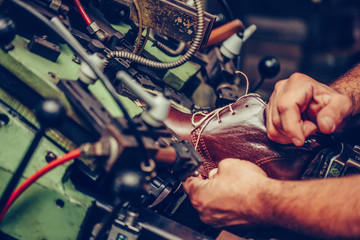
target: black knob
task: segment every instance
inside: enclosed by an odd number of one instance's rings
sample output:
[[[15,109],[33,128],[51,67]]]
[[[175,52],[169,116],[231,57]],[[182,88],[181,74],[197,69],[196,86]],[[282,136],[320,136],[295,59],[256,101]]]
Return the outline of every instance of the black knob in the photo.
[[[57,126],[62,122],[66,115],[66,111],[65,108],[58,100],[54,99],[49,99],[42,101],[35,109],[35,114],[37,118],[37,119],[42,127],[53,127]]]
[[[114,183],[114,188],[115,192],[119,193],[120,197],[132,201],[140,200],[140,198],[144,191],[144,176],[139,171],[133,170],[127,169],[129,170],[123,170],[117,174],[117,176]]]
[[[276,76],[279,73],[280,69],[280,64],[278,60],[274,57],[270,56],[266,56],[259,62],[258,67],[259,73],[260,71],[261,78],[272,78]]]
[[[0,46],[4,46],[10,44],[15,37],[16,33],[16,30],[15,25],[12,19],[8,18],[9,17],[0,16]]]

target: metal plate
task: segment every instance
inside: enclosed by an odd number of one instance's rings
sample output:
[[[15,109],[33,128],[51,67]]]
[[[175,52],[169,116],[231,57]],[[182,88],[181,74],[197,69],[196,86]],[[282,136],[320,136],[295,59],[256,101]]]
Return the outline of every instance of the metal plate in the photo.
[[[178,40],[190,45],[196,33],[197,18],[196,9],[182,2],[175,0],[171,1],[163,0],[138,0],[141,14],[144,26],[149,27],[162,34]],[[204,12],[204,18],[205,30],[203,36],[203,40],[202,44],[206,44],[208,38],[212,29],[213,24],[215,20],[214,16],[208,13]],[[138,14],[134,5],[132,5],[130,9],[130,19],[138,23]]]

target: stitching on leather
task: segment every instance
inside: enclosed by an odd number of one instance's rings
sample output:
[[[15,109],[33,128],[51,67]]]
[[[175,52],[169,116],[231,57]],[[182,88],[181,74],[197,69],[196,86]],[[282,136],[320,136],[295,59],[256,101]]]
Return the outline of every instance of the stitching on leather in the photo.
[[[206,171],[209,172],[211,168],[216,168],[216,165],[213,160],[206,146],[204,139],[203,139],[201,135],[199,141],[201,145],[198,145],[198,149],[196,149],[204,161],[203,165]],[[195,135],[192,134],[192,140],[194,145],[196,141],[200,130],[201,129],[197,129],[194,131]]]
[[[264,106],[266,106],[266,103],[262,100],[258,94],[248,94],[240,97],[237,101],[227,106],[234,106],[234,108],[240,104],[241,104],[241,100],[248,98],[253,98],[257,100],[258,102]],[[198,137],[200,129],[202,128],[204,124],[208,124],[215,116],[216,115],[213,115],[207,120],[210,121],[206,123],[205,121],[200,124],[201,125],[196,126],[194,130],[193,131],[196,129],[196,135],[198,136],[192,136],[193,145],[195,146],[196,144],[196,137]],[[224,107],[221,111],[218,112],[218,114],[224,114],[228,112],[229,110],[229,108],[228,107]],[[200,137],[201,139],[201,136]]]
[[[204,131],[206,127],[204,124],[208,125],[215,117],[217,114],[218,118],[220,118],[219,114],[223,115],[229,112],[229,110],[232,112],[228,107],[225,107],[218,112],[218,113],[211,116],[206,120],[197,126],[195,128],[192,132],[191,135],[191,139],[194,146],[195,146],[197,145],[195,144],[200,142],[200,146],[198,145],[196,149],[204,160],[205,161],[203,165],[206,171],[209,171],[210,168],[216,168],[216,165],[213,160],[206,146],[205,141],[201,134],[200,133],[201,130],[204,126]],[[266,106],[266,103],[256,94],[249,94],[241,97],[235,102],[228,105],[234,108],[243,103],[241,100],[252,97],[258,101],[258,102],[264,106]],[[275,157],[268,157],[270,158],[265,158],[258,160],[255,162],[257,165],[261,165],[273,160],[277,158]]]
[[[203,166],[206,172],[209,173],[212,169],[216,168],[216,165],[212,162],[204,162]]]
[[[203,120],[201,120],[197,123],[201,123],[198,125],[194,125],[193,119],[192,122],[195,128],[202,126],[202,125],[206,120],[210,120],[209,121],[214,118],[214,115],[218,115],[227,111],[229,107],[235,107],[242,103],[242,100],[248,98],[253,98],[258,101],[258,102],[264,106],[266,106],[266,103],[261,99],[260,95],[252,93],[253,94],[250,94],[244,95],[237,99],[237,101],[233,103],[229,104],[225,106],[215,114],[211,115],[211,113],[214,113],[217,109],[214,110],[208,114],[204,116]],[[209,116],[210,116],[208,119],[206,118]],[[194,116],[196,113],[193,115]]]
[[[201,137],[200,136],[200,141],[203,147],[204,152],[205,150],[206,155],[211,162],[215,162],[212,160],[212,158],[206,146],[204,139]]]
[[[197,151],[204,161],[204,168],[206,163],[207,165],[206,159],[207,161],[207,159],[202,148],[200,147],[204,147],[198,145],[197,149],[194,149]],[[194,129],[191,135],[191,137],[193,144],[194,146],[197,140],[198,134],[200,130],[201,129],[196,129],[194,132]],[[202,139],[201,136],[199,141],[203,140]]]
[[[276,158],[281,158],[282,156],[281,155],[277,156],[276,155],[274,156],[270,156],[259,159],[255,161],[255,164],[261,164],[262,161],[265,161],[269,159]]]
[[[260,166],[267,163],[273,161],[282,160],[285,158],[281,157],[272,157],[260,163],[255,163],[259,166]]]
[[[197,135],[199,130],[200,129],[196,128],[191,132],[191,139],[194,147],[195,147]]]

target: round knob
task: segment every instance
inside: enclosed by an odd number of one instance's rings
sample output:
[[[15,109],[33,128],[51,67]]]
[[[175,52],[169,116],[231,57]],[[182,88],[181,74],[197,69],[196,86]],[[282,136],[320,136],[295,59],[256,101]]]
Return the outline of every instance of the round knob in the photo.
[[[37,118],[37,119],[42,127],[54,127],[59,125],[64,119],[66,115],[66,111],[65,108],[58,100],[54,99],[49,99],[42,101],[35,109],[35,114]]]
[[[258,65],[258,69],[262,78],[272,78],[276,76],[279,73],[280,69],[280,64],[278,60],[274,57],[270,56],[266,56],[260,61]]]
[[[0,16],[0,45],[3,46],[8,45],[14,39],[16,34],[16,30],[14,22],[10,18],[6,17]]]
[[[129,200],[134,200],[139,199],[142,194],[144,190],[144,178],[142,174],[138,171],[127,169],[129,170],[124,170],[118,173],[114,183],[114,190],[122,196],[126,196],[124,197]]]

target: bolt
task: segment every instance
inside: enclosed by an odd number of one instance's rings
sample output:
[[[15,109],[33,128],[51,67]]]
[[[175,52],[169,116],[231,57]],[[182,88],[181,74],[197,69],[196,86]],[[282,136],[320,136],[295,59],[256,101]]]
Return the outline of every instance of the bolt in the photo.
[[[81,62],[80,58],[77,56],[73,56],[72,61],[76,63],[76,64],[80,64]]]
[[[55,202],[57,207],[62,208],[65,206],[65,202],[63,200],[59,199],[58,198]]]
[[[57,157],[57,155],[52,152],[49,151],[49,153],[48,151],[45,157],[46,162],[48,162],[48,163],[56,159]]]
[[[3,49],[7,52],[12,50],[16,47],[14,45],[10,43],[11,44],[8,44],[4,46],[3,45]]]
[[[9,117],[5,114],[0,114],[0,127],[6,126],[9,122],[10,121]]]
[[[54,79],[56,79],[57,78],[56,74],[55,74],[52,72],[48,72],[49,76]]]
[[[120,17],[124,17],[125,16],[125,12],[126,11],[122,10],[121,11],[120,10],[118,14],[119,16]]]

